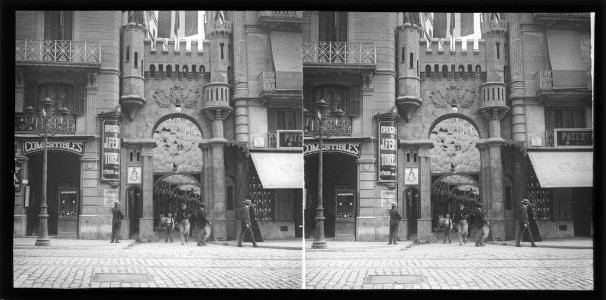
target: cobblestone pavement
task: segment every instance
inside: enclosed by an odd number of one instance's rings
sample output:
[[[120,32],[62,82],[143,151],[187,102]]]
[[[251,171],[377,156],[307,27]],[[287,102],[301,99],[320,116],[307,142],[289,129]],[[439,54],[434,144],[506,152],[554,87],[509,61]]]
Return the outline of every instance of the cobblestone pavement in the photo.
[[[412,248],[389,252],[372,251],[346,252],[306,252],[305,280],[307,289],[466,289],[533,290],[593,290],[593,249],[530,248],[528,244],[521,248],[492,245],[484,247],[474,247],[473,243],[462,246],[454,244],[432,244],[414,245]]]
[[[209,245],[205,247],[198,247],[193,243],[183,246],[176,242],[172,244],[156,243],[137,244],[125,249],[24,249],[14,249],[14,288],[80,288],[135,287],[200,288],[286,289],[300,289],[302,285],[302,256],[300,251],[273,249],[252,248],[248,244],[241,248],[218,245]]]

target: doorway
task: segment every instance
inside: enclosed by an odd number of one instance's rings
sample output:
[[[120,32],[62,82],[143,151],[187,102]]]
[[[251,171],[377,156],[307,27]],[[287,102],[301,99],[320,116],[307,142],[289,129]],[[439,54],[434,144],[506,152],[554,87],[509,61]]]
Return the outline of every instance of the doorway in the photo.
[[[80,202],[79,200],[80,164],[79,156],[59,151],[49,151],[47,163],[47,190],[46,194],[48,218],[48,234],[52,236],[57,236],[59,229],[59,204],[60,190],[66,193],[76,193],[68,195],[76,198],[72,199],[78,207]],[[39,219],[42,191],[43,169],[43,153],[39,152],[29,156],[28,172],[29,176],[29,185],[31,188],[30,197],[27,209],[27,236],[38,236],[39,224]],[[73,218],[72,214],[79,214],[79,209],[71,208],[69,214]],[[74,233],[73,226],[68,227],[70,235]]]
[[[592,210],[593,188],[572,188],[573,211],[574,233],[575,237],[592,237],[592,229],[591,225],[592,219]]]
[[[412,188],[405,191],[406,207],[406,216],[408,220],[408,225],[407,240],[416,240],[417,230],[417,219],[419,219],[421,214],[420,211],[421,206],[420,197],[420,190],[416,188]]]
[[[142,191],[140,186],[130,186],[127,195],[128,202],[127,211],[127,215],[129,222],[129,236],[136,239],[136,236],[138,236],[139,230],[139,221],[142,216],[142,205],[143,207],[142,198]]]

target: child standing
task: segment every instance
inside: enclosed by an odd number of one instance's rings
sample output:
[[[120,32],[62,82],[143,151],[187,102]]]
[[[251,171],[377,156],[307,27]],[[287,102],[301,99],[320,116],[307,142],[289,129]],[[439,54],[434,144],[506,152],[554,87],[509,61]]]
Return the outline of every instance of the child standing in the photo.
[[[167,236],[165,242],[166,244],[170,238],[170,242],[173,243],[172,234],[172,230],[174,226],[174,220],[173,216],[171,212],[169,212],[167,217],[165,218],[166,222],[166,234]]]
[[[450,244],[451,242],[450,233],[453,227],[453,223],[451,218],[450,217],[449,213],[446,213],[445,217],[444,218],[444,232],[445,234],[443,243],[445,244],[446,242],[447,237]]]

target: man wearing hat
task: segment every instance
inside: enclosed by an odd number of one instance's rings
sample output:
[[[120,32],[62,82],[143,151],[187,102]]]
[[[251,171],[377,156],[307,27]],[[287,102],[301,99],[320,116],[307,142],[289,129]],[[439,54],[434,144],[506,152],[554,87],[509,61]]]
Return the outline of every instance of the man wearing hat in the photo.
[[[241,210],[241,219],[240,217],[241,224],[241,231],[240,236],[238,242],[238,247],[242,247],[242,242],[246,234],[248,234],[253,244],[253,247],[257,247],[257,244],[251,231],[251,222],[249,210],[249,205],[251,205],[252,201],[248,199],[245,199],[244,203],[243,201],[243,206]]]
[[[398,231],[399,223],[402,218],[397,209],[397,205],[394,201],[394,203],[391,203],[391,208],[389,211],[390,218],[389,237],[389,241],[388,245],[395,244],[393,245],[397,244],[398,236],[397,237]]]
[[[112,227],[111,242],[109,243],[119,243],[119,238],[122,219],[124,219],[124,215],[121,211],[120,207],[119,206],[119,202],[114,202],[114,206],[111,211],[112,211]]]
[[[530,203],[528,199],[523,199],[521,202],[520,214],[519,225],[520,227],[518,236],[516,240],[516,247],[521,247],[520,243],[523,236],[525,232],[527,232],[529,236],[531,242],[531,246],[533,247],[537,247],[533,239],[532,234],[529,228],[529,220],[527,207]]]

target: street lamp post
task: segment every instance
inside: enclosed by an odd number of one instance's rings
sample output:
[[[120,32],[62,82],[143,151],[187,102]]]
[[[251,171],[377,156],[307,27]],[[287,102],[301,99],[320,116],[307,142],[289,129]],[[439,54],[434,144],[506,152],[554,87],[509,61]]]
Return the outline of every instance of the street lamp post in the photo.
[[[319,142],[319,163],[318,186],[318,202],[316,210],[316,218],[315,216],[316,223],[314,235],[314,240],[312,244],[312,248],[317,249],[326,249],[328,246],[325,239],[324,230],[323,201],[323,139],[329,137],[329,135],[323,132],[323,128],[326,117],[325,112],[328,104],[322,97],[314,102],[316,113],[313,118],[317,123],[318,127],[317,135]],[[332,113],[335,117],[333,126],[341,126],[342,121],[341,120],[345,114],[339,107]]]
[[[39,221],[39,225],[38,236],[35,243],[36,246],[50,246],[50,241],[48,233],[48,223],[47,184],[48,138],[60,134],[75,134],[75,124],[68,116],[70,112],[65,106],[54,110],[54,103],[52,99],[45,97],[40,102],[40,110],[37,114],[32,106],[28,106],[24,110],[28,122],[32,129],[33,133],[43,138],[44,142],[43,161],[43,171],[42,188]]]

